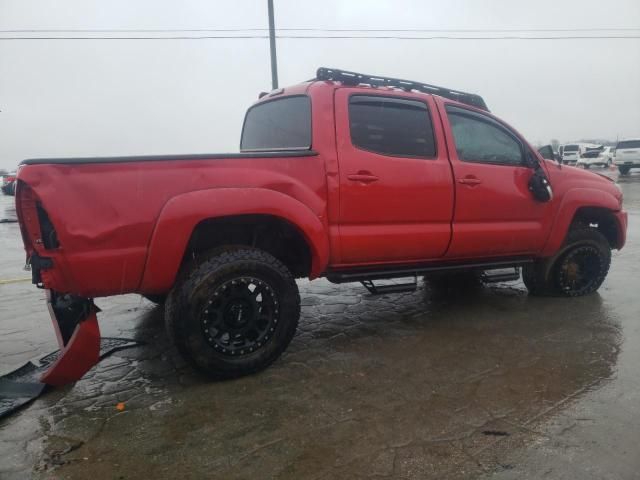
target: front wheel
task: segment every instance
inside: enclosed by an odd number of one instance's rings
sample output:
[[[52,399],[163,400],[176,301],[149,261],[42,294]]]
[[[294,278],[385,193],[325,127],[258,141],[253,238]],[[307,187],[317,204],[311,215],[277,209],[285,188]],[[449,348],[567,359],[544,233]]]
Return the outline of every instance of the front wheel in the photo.
[[[586,295],[594,292],[601,286],[609,270],[611,259],[611,249],[607,240],[597,229],[584,226],[575,226],[569,233],[564,246],[554,257],[527,265],[523,269],[523,280],[530,293],[534,295],[549,295],[574,297]]]
[[[253,373],[265,368],[278,358],[292,340],[296,330],[300,313],[300,300],[297,286],[293,277],[285,265],[266,252],[252,248],[238,247],[225,250],[208,258],[190,270],[174,288],[166,305],[166,319],[168,332],[183,356],[200,371],[214,378],[233,378]]]

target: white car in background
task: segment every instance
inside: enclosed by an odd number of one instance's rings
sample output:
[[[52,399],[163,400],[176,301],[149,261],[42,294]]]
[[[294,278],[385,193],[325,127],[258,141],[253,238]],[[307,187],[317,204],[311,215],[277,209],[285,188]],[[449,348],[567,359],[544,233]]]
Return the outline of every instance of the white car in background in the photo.
[[[561,147],[561,155],[563,164],[575,165],[580,156],[581,150],[581,144],[566,144]]]
[[[616,146],[614,163],[618,168],[621,174],[624,175],[628,174],[631,168],[640,168],[640,138],[634,139],[620,140]]]
[[[592,166],[606,167],[611,166],[613,159],[612,147],[600,145],[595,147],[586,147],[577,161],[576,166],[582,167],[588,169]]]
[[[576,165],[584,153],[591,149],[595,149],[603,146],[601,145],[586,143],[570,143],[564,145],[561,147],[562,157],[562,163],[570,165]]]

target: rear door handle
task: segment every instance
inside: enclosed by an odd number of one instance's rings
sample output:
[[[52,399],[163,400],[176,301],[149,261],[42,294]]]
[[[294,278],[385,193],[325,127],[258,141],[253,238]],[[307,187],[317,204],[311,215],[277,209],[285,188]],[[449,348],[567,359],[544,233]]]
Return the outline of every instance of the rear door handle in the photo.
[[[371,183],[376,181],[380,179],[376,176],[370,173],[358,172],[360,173],[354,174],[349,174],[347,175],[347,179],[351,181],[355,181],[365,183]]]
[[[483,182],[479,179],[475,177],[471,176],[463,178],[462,178],[457,181],[460,183],[466,185],[474,186],[482,183]]]

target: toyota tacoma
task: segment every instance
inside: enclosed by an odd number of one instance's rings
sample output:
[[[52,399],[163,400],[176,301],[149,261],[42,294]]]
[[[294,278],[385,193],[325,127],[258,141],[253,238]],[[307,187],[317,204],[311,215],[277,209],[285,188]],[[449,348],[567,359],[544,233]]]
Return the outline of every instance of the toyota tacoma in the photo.
[[[415,289],[415,283],[384,283],[388,279],[456,272],[482,273],[488,279],[508,279],[521,274],[530,294],[568,296],[588,295],[599,288],[609,270],[612,250],[624,247],[627,221],[619,187],[607,177],[544,159],[516,130],[489,112],[481,96],[423,83],[321,68],[313,80],[264,94],[245,114],[239,153],[124,157],[26,159],[17,174],[17,213],[34,284],[47,291],[48,305],[62,351],[56,363],[43,375],[42,381],[56,386],[79,379],[98,359],[99,335],[94,298],[136,292],[164,305],[168,333],[188,362],[215,378],[230,378],[262,370],[279,357],[294,336],[301,311],[296,279],[325,277],[334,283],[361,282],[374,294]]]

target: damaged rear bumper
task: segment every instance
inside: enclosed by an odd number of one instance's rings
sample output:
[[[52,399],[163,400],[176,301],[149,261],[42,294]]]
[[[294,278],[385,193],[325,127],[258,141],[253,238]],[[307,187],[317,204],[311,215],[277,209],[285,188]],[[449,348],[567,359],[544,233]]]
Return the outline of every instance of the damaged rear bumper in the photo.
[[[44,383],[54,386],[60,386],[77,381],[98,362],[100,353],[100,332],[96,315],[99,310],[91,299],[77,297],[70,295],[63,295],[51,290],[47,290],[47,303],[60,349],[60,353],[57,359],[43,374],[40,379]]]

